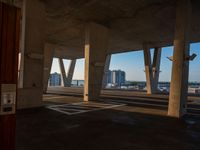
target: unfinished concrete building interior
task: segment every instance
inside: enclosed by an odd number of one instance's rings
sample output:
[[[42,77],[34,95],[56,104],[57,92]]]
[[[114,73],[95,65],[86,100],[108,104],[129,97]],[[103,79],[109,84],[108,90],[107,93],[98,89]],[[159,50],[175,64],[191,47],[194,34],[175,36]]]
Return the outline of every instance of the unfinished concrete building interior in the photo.
[[[130,150],[200,150],[200,97],[188,94],[188,80],[190,63],[196,55],[190,55],[190,44],[200,42],[200,0],[195,0],[0,0],[0,76],[1,86],[0,91],[1,95],[0,106],[0,150],[93,150]],[[109,68],[111,54],[142,50],[144,57],[144,64],[146,80],[146,92],[140,92],[121,90],[109,90],[104,88],[105,75]],[[169,58],[172,62],[170,88],[169,94],[158,93],[158,84],[160,69],[160,60],[162,48],[167,46],[173,46],[173,56]],[[48,84],[53,58],[58,58],[64,87],[58,88],[48,88]],[[81,58],[85,58],[84,71],[84,88],[75,88],[71,86],[76,60]],[[67,73],[63,62],[64,58],[70,60],[70,66]],[[154,49],[153,61],[151,55],[151,49]],[[134,71],[134,63],[131,67]]]

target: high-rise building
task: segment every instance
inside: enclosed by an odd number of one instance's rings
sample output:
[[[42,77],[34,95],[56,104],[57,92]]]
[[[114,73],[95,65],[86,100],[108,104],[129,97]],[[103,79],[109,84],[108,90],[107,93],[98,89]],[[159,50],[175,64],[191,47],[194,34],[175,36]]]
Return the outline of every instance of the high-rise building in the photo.
[[[111,84],[115,86],[120,86],[125,83],[126,79],[126,73],[123,71],[119,70],[115,70],[111,71],[109,70],[106,74],[106,85],[109,84]]]
[[[118,70],[115,70],[111,71],[111,83],[116,86],[120,86],[125,83],[126,79],[126,73],[124,71]]]
[[[52,74],[51,73],[49,80],[49,85],[52,86],[60,86],[61,84],[61,75],[56,72]]]

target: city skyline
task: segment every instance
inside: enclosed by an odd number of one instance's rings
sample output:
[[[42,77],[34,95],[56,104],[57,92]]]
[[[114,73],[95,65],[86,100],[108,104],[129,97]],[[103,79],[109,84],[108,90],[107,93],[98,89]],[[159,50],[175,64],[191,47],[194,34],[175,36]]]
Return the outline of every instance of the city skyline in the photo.
[[[122,70],[126,72],[126,77],[128,81],[146,81],[144,70],[144,65],[143,52],[141,51],[133,51],[131,52],[122,53],[114,54],[112,55],[110,65],[110,70]],[[172,46],[170,47],[163,47],[162,49],[161,64],[160,69],[161,71],[159,81],[169,82],[171,78],[171,72],[172,62],[167,59],[167,57],[169,57],[173,55],[173,48]],[[189,82],[200,82],[200,68],[199,70],[200,62],[200,43],[192,43],[190,49],[190,54],[195,53],[197,54],[197,57],[192,61],[190,63]],[[84,59],[78,59],[76,65],[73,79],[82,80],[84,80]],[[52,67],[51,72],[51,73],[56,72],[60,73],[58,62],[56,58],[54,58]],[[68,68],[69,62],[69,60],[64,60],[64,64],[67,71]]]

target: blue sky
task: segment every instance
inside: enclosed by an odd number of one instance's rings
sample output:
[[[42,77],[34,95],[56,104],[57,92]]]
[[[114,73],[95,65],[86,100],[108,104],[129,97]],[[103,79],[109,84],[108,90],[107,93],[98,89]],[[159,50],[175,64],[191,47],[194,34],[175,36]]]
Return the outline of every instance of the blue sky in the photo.
[[[136,52],[131,52],[115,54],[112,55],[110,66],[110,70],[118,70],[118,69],[122,70],[126,72],[126,78],[127,80],[136,81],[145,81],[144,67],[144,63],[143,52],[141,51],[134,51]],[[173,55],[173,47],[165,47],[163,48],[162,49],[161,62],[160,71],[161,69],[160,77],[159,81],[170,81],[171,77],[171,72],[172,62],[165,58]],[[193,43],[195,44],[191,44],[190,51],[191,54],[196,52],[197,56],[194,60],[190,62],[190,66],[189,81],[191,81],[196,82],[194,81],[200,82],[200,43]],[[73,79],[78,79],[82,80],[84,77],[84,59],[78,59],[76,65]],[[56,72],[60,73],[60,72],[57,59],[55,59],[54,58],[51,72]],[[64,62],[66,70],[68,69],[69,64],[69,60],[64,60]]]

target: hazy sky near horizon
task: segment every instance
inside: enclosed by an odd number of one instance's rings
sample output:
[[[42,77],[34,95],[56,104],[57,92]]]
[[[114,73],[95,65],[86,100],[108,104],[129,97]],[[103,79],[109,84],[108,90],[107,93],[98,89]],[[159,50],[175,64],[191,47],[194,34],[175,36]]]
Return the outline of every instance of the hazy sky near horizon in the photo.
[[[143,51],[132,51],[134,52],[121,53],[117,54],[113,54],[111,58],[110,69],[111,70],[122,70],[126,72],[126,80],[137,81],[146,81],[145,77],[144,68],[144,60]],[[160,69],[161,71],[159,80],[162,81],[170,81],[171,77],[171,72],[172,62],[166,58],[173,55],[173,47],[164,47],[163,49],[162,47],[161,64]],[[194,53],[198,55],[197,56],[193,61],[190,61],[189,81],[195,81],[200,82],[200,43],[193,43],[195,44],[191,44],[190,50],[190,54]],[[76,79],[83,80],[84,76],[84,59],[78,59],[76,65],[74,74],[73,79]],[[56,72],[60,73],[59,65],[58,64],[58,59],[54,58],[52,67],[51,72],[51,73]],[[69,60],[64,60],[64,64],[67,71],[68,70],[69,64]]]

